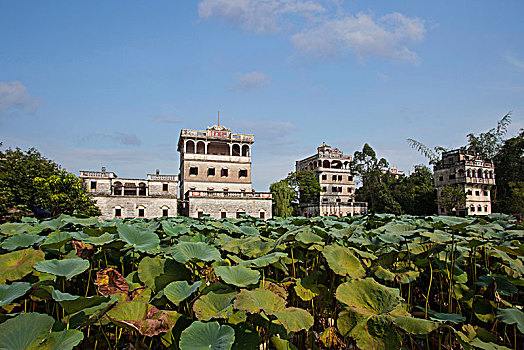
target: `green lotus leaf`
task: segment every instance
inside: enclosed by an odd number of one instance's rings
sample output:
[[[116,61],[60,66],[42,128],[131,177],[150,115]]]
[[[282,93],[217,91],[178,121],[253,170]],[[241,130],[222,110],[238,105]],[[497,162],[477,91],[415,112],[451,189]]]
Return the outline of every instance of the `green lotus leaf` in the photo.
[[[444,231],[438,230],[433,231],[435,232],[424,232],[420,233],[421,236],[430,238],[429,239],[429,241],[437,243],[451,242],[453,238],[454,237],[450,234]]]
[[[314,244],[314,243],[323,245],[324,243],[322,237],[314,233],[310,230],[306,230],[302,230],[298,233],[296,234],[295,238],[296,240],[305,244]]]
[[[23,248],[31,246],[43,240],[45,238],[34,234],[26,233],[20,233],[9,237],[2,242],[2,248],[10,251],[19,248]]]
[[[34,226],[30,224],[26,223],[5,223],[0,225],[0,233],[7,235],[14,235],[22,233],[38,234],[39,233],[46,229],[46,228],[39,225]]]
[[[39,262],[34,265],[35,270],[42,272],[48,273],[59,276],[64,276],[69,279],[89,269],[90,265],[89,261],[81,258],[74,258],[70,259],[60,260],[55,259],[43,261]]]
[[[76,300],[76,299],[80,298],[80,296],[69,294],[71,293],[64,293],[58,290],[54,289],[51,295],[54,300],[59,302],[64,301]]]
[[[260,278],[260,272],[240,265],[234,266],[218,266],[214,268],[215,274],[227,283],[232,284],[239,287],[246,287],[247,285],[254,284],[258,282]]]
[[[247,312],[242,310],[240,310],[233,312],[233,314],[227,319],[227,323],[233,325],[237,325],[237,324],[245,322],[247,319]]]
[[[306,310],[298,308],[293,307],[289,307],[281,311],[276,312],[274,314],[286,329],[289,332],[297,332],[301,330],[306,330],[312,327],[314,322],[314,318]]]
[[[312,283],[308,283],[308,281],[304,281],[303,279],[298,279],[294,288],[294,289],[296,293],[303,301],[307,301],[311,300],[320,294],[320,290],[318,286],[317,285]]]
[[[107,232],[106,232],[99,236],[95,237],[91,237],[84,239],[84,243],[88,243],[94,245],[99,246],[111,243],[117,239],[117,235],[115,234],[111,234]]]
[[[238,229],[240,231],[246,235],[251,236],[256,236],[260,235],[260,234],[259,230],[254,227],[248,226],[239,226]]]
[[[84,311],[87,315],[87,309],[99,306],[106,302],[110,300],[108,297],[99,296],[83,297],[78,296],[78,297],[73,299],[71,294],[67,293],[61,293],[60,295],[55,294],[55,298],[56,297],[63,300],[58,302],[64,309],[68,314],[73,314],[80,311]],[[63,295],[67,294],[69,295]]]
[[[229,255],[227,256],[240,265],[247,267],[264,267],[277,262],[283,257],[287,257],[287,253],[278,252],[274,252],[254,259],[248,260],[243,260],[233,255]]]
[[[164,295],[172,302],[177,305],[188,297],[198,289],[202,283],[200,280],[191,285],[189,285],[187,281],[175,281],[167,285],[164,289]]]
[[[208,294],[202,296],[196,300],[193,306],[193,310],[198,320],[204,321],[208,321],[213,318],[230,318],[233,314],[233,304],[232,302],[235,297],[237,293],[233,292],[234,293],[218,294],[213,292],[209,292]]]
[[[384,268],[380,265],[378,265],[375,269],[374,273],[376,277],[382,280],[387,281],[394,281],[396,276],[396,275],[387,269]]]
[[[221,256],[219,251],[215,248],[205,243],[201,242],[181,242],[174,247],[172,254],[175,260],[181,263],[185,263],[190,260],[212,261],[216,261],[221,260]]]
[[[336,299],[345,304],[352,310],[358,313],[364,314],[377,315],[391,313],[400,305],[400,297],[392,291],[392,289],[379,284],[372,279],[368,278],[369,279],[359,279],[351,280],[340,285],[338,287],[336,291]]]
[[[174,281],[187,280],[190,278],[190,271],[183,265],[171,259],[162,259],[158,258],[144,257],[140,262],[138,268],[138,277],[146,286],[150,287],[153,291],[157,292],[163,289],[170,283]]]
[[[47,315],[38,313],[23,313],[13,318],[8,320],[1,324],[0,325],[0,349],[19,350],[24,350],[36,348],[39,343],[48,336],[55,321],[53,318]]]
[[[232,350],[259,350],[261,342],[260,337],[256,329],[246,323],[242,323],[234,327],[235,335],[235,341],[232,347]]]
[[[267,314],[274,314],[285,309],[286,300],[269,290],[261,288],[258,288],[253,290],[243,290],[235,297],[234,307],[237,309],[246,311],[250,313],[259,313],[261,309]]]
[[[148,336],[152,336],[170,331],[173,327],[181,314],[174,311],[158,310],[155,306],[142,302],[128,301],[130,302],[118,302],[113,308],[107,312],[107,316],[115,323],[133,329],[137,330],[143,335]]]
[[[466,321],[466,317],[459,314],[439,313],[428,310],[428,314],[430,314],[430,319],[434,321],[445,322],[451,322],[457,324]]]
[[[420,319],[407,316],[393,316],[393,321],[395,325],[396,325],[405,331],[410,334],[416,334],[418,335],[423,334],[427,334],[439,327],[439,323],[423,319]]]
[[[241,253],[251,258],[256,258],[268,254],[274,247],[274,242],[270,241],[266,242],[262,240],[260,236],[251,236],[241,239],[233,239],[226,243],[222,248],[222,249],[235,254]]]
[[[33,271],[33,267],[36,263],[44,260],[45,258],[44,253],[40,250],[35,250],[31,248],[28,249],[15,251],[7,254],[0,255],[0,266],[2,267],[0,270],[0,284],[7,280],[12,281],[20,279]]]
[[[378,349],[391,350],[397,350],[401,348],[401,340],[398,331],[393,327],[389,316],[365,316],[358,320],[354,328],[349,333],[350,336],[354,338],[359,349],[364,350],[374,350]]]
[[[41,246],[42,248],[46,248],[57,249],[61,247],[68,241],[72,239],[72,237],[68,232],[60,231],[55,231],[50,234],[42,244]]]
[[[297,348],[291,343],[287,340],[286,339],[282,339],[279,337],[274,335],[272,336],[271,336],[270,340],[272,344],[275,348],[277,350],[297,350]]]
[[[329,245],[324,248],[323,254],[327,261],[329,266],[336,274],[345,276],[346,275],[355,278],[360,278],[365,276],[366,272],[363,267],[359,259],[354,255],[353,251],[347,248],[334,244],[333,245]]]
[[[162,224],[162,228],[167,236],[171,236],[175,237],[181,235],[187,234],[189,231],[188,227],[184,225],[176,224],[176,225],[168,221],[163,221]]]
[[[38,349],[47,350],[73,350],[73,348],[81,343],[84,338],[83,332],[75,329],[69,329],[59,332],[52,332],[46,340]]]
[[[10,285],[4,284],[0,285],[0,306],[6,305],[10,303],[19,297],[25,295],[27,291],[31,288],[31,284],[26,282],[14,282]]]
[[[206,323],[199,321],[195,321],[181,333],[179,346],[181,350],[227,350],[231,348],[235,340],[235,332],[233,328],[227,325],[221,325],[217,322],[212,322]]]
[[[516,324],[520,332],[524,334],[524,312],[518,309],[514,308],[508,308],[504,309],[497,309],[497,319],[506,324]]]
[[[120,239],[131,245],[136,250],[144,252],[152,251],[158,249],[160,241],[158,236],[153,229],[147,228],[141,226],[135,225],[118,225],[118,232]]]

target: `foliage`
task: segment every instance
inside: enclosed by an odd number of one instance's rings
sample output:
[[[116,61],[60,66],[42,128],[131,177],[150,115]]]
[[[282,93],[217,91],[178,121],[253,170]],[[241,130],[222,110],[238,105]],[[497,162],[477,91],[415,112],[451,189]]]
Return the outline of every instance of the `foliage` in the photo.
[[[440,196],[438,200],[439,205],[446,210],[446,213],[450,213],[454,210],[465,207],[466,199],[466,193],[463,187],[450,185],[449,184],[443,187],[442,187]]]
[[[507,128],[511,121],[511,112],[509,112],[499,120],[496,127],[489,130],[489,131],[476,135],[472,133],[467,135],[468,141],[467,149],[474,151],[485,160],[492,160],[497,154],[504,143],[504,138],[507,132]]]
[[[48,349],[97,348],[244,349],[274,348],[281,349],[438,349],[437,345],[447,349],[494,349],[517,348],[523,341],[524,229],[510,216],[500,214],[464,218],[435,216],[419,217],[404,215],[374,214],[362,217],[276,218],[267,221],[249,217],[221,220],[183,218],[99,221],[62,215],[51,220],[1,224],[0,230],[0,348],[19,349],[41,347]],[[152,237],[150,246],[139,239],[140,234]],[[12,239],[23,234],[20,242]],[[28,240],[29,234],[38,238]]]
[[[434,185],[434,175],[428,167],[421,165],[416,165],[413,172],[408,176],[404,176],[397,178],[390,176],[389,187],[393,197],[399,204],[403,213],[413,215],[431,215],[437,213],[437,208],[436,203],[437,199],[436,192]]]
[[[288,184],[295,194],[293,199],[301,203],[311,203],[318,202],[321,189],[315,172],[308,170],[300,170],[302,171],[290,172],[285,180]]]
[[[28,207],[35,206],[48,211],[55,215],[61,213],[71,214],[76,213],[88,215],[98,215],[99,211],[88,195],[81,182],[76,176],[68,173],[57,164],[41,155],[35,148],[31,148],[24,152],[19,148],[13,149],[9,148],[4,151],[0,151],[0,220],[5,219],[10,209],[17,209],[23,212],[29,212]]]
[[[272,193],[273,203],[273,216],[284,217],[288,217],[293,215],[293,209],[291,205],[291,201],[294,200],[294,192],[286,180],[281,180],[270,185],[270,192]]]

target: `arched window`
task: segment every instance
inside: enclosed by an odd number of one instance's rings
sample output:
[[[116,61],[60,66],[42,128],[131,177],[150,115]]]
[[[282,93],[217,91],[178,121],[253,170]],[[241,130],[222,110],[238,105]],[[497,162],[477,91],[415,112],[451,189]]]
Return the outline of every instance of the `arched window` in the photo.
[[[238,144],[234,144],[232,147],[232,156],[240,156],[240,146]]]
[[[474,169],[472,169],[472,177],[475,178],[476,178],[476,170]]]
[[[195,145],[194,141],[190,140],[189,139],[186,143],[186,153],[194,154],[195,152]]]
[[[324,160],[323,163],[323,167],[326,168],[330,168],[330,164],[328,160]]]
[[[482,174],[482,169],[478,169],[477,173],[478,177],[478,178],[482,178],[483,177]]]
[[[242,148],[242,156],[250,156],[250,149],[249,145],[243,145]]]
[[[169,208],[168,206],[164,206],[160,209],[162,209],[162,216],[164,217],[168,217],[169,215]]]
[[[313,170],[313,164],[311,161],[308,166],[309,166],[309,170]]]
[[[146,184],[142,182],[140,184],[139,182],[138,191],[138,195],[141,196],[145,196],[147,195],[146,190]]]
[[[197,146],[196,153],[199,154],[205,154],[205,143],[203,141],[199,141],[198,143],[197,141]]]
[[[141,205],[137,207],[138,211],[138,217],[141,218],[145,217],[145,207]]]
[[[471,177],[471,170],[469,169],[467,169],[467,173],[466,171],[467,177]]]
[[[482,206],[480,205],[479,204],[477,208],[478,212],[482,212]]]
[[[340,169],[342,168],[342,164],[341,162],[337,160],[338,161],[333,161],[331,164],[331,168]]]
[[[122,183],[118,181],[114,183],[113,192],[114,195],[122,195]]]
[[[115,218],[121,218],[122,216],[122,207],[118,206],[115,206],[114,209]]]
[[[124,195],[128,195],[135,196],[137,195],[137,188],[135,183],[125,183],[124,186]]]

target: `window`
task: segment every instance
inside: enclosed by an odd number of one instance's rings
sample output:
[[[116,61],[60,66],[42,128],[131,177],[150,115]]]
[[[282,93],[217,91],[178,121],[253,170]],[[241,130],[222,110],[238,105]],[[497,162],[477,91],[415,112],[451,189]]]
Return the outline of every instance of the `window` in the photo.
[[[227,215],[226,211],[222,211],[221,214],[221,218],[226,218],[227,216]]]
[[[332,181],[336,181],[337,180],[337,176],[336,175],[332,175]]]
[[[195,191],[196,189],[196,187],[190,187],[189,191],[190,190],[191,191]]]
[[[207,176],[215,176],[215,168],[211,167],[207,169]]]
[[[328,202],[328,198],[324,198],[323,197],[322,202]]]
[[[120,218],[121,216],[121,208],[115,208],[115,216],[116,218]]]
[[[239,172],[239,177],[247,177],[247,173],[248,173],[246,169],[241,169]]]
[[[476,196],[480,196],[480,191],[477,190],[476,192],[475,190],[475,194]]]
[[[325,174],[323,175],[322,176],[322,180],[327,180],[327,175]]]
[[[472,195],[472,190],[468,190],[467,193],[467,195]]]
[[[322,192],[326,192],[327,190],[326,186],[323,186],[322,188]]]
[[[476,211],[481,212],[482,212],[482,208],[480,204],[477,208],[478,210]]]
[[[336,202],[341,202],[341,199],[340,198],[336,198]]]
[[[241,215],[245,215],[245,212],[243,211],[237,211],[236,216],[237,219],[241,218]]]
[[[353,181],[353,176],[348,176],[348,181]]]
[[[487,212],[488,212],[488,206],[486,206],[488,205],[484,206],[484,211]]]
[[[444,212],[444,208],[440,208],[440,211],[443,212]]]
[[[199,218],[203,215],[203,211],[198,211],[197,216],[198,214],[198,218]]]
[[[439,181],[443,181],[443,176],[439,176]]]
[[[162,209],[162,216],[164,217],[168,217],[168,209],[164,209],[166,208]]]
[[[265,212],[261,211],[260,214],[260,216],[258,216],[262,219],[265,219]]]
[[[207,188],[208,193],[209,192],[213,192],[214,190],[214,188]]]
[[[471,206],[470,209],[471,212],[475,212],[475,207]]]
[[[456,178],[456,175],[454,174],[450,174],[449,177],[450,180],[452,180]]]
[[[338,175],[338,181],[342,181],[342,175]]]
[[[222,168],[221,171],[221,176],[224,177],[228,177],[228,169],[226,168]]]
[[[229,195],[228,192],[228,188],[224,188],[223,190],[224,194],[224,196],[228,196]]]
[[[483,192],[484,196],[488,196],[488,191],[485,191]]]
[[[163,184],[162,186],[162,190],[165,192],[169,191],[168,190],[168,186],[169,188],[168,184]]]
[[[246,189],[242,189],[239,191],[245,193],[246,191]]]
[[[91,182],[90,186],[91,190],[96,190],[97,188],[97,182],[95,181],[91,181]]]
[[[190,167],[189,171],[189,175],[198,175],[198,167]]]
[[[138,217],[144,217],[144,210],[143,208],[139,208],[138,211]]]
[[[347,188],[348,192],[348,193],[352,193],[352,188],[350,187]]]

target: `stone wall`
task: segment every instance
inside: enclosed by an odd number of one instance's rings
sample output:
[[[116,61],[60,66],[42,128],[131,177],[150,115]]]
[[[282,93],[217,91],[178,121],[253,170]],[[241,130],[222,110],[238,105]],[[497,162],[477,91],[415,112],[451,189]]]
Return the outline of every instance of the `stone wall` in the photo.
[[[96,205],[99,207],[102,213],[101,217],[104,219],[111,219],[115,218],[115,208],[121,208],[121,218],[134,218],[139,217],[139,210],[140,208],[144,209],[144,218],[155,218],[163,216],[163,209],[168,209],[167,217],[172,217],[177,216],[177,200],[176,196],[170,197],[154,197],[132,196],[95,196]]]
[[[189,216],[196,218],[199,212],[209,215],[216,219],[220,219],[224,211],[227,218],[236,218],[238,212],[243,212],[248,215],[255,217],[261,217],[261,211],[265,219],[270,219],[272,216],[272,199],[270,198],[265,199],[261,198],[219,198],[197,197],[189,197]]]

